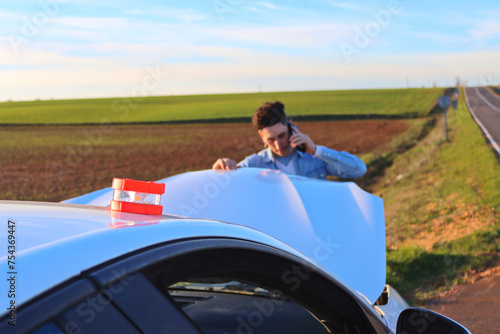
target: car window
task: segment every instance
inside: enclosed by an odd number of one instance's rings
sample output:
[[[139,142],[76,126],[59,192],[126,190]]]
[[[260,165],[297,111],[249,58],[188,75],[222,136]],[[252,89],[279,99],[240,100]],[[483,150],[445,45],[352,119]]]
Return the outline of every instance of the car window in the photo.
[[[41,326],[32,332],[30,333],[33,334],[61,334],[65,332],[53,322],[51,321]]]
[[[98,333],[111,332],[127,334],[140,334],[141,332],[131,325],[127,318],[120,312],[108,297],[108,296],[102,293],[92,296],[57,316],[56,320],[59,324],[61,328],[64,328],[66,332],[77,333]]]
[[[365,333],[370,331],[362,331],[363,324],[354,320],[353,307],[357,307],[352,300],[344,295],[338,295],[338,291],[313,271],[287,259],[261,251],[241,249],[206,249],[173,258],[142,271],[143,275],[147,278],[189,318],[201,332],[213,334],[252,333],[312,333]],[[330,293],[336,302],[329,302],[322,299]],[[324,293],[321,284],[326,284],[331,291]],[[343,299],[349,303],[342,303]]]
[[[228,279],[226,283],[190,282],[179,282],[168,287],[169,294],[190,319],[205,333],[301,333],[322,334],[329,332],[320,320],[303,307],[293,302],[287,300],[283,294],[271,291],[255,285]],[[217,282],[223,279],[218,277]]]

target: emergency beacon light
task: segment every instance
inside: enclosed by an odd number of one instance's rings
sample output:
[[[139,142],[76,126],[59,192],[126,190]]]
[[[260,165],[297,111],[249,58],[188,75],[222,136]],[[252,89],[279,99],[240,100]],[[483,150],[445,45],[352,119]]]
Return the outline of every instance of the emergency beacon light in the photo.
[[[161,196],[165,191],[165,184],[127,179],[114,178],[112,183],[113,195],[110,205],[111,210],[122,212],[155,215],[161,215],[163,208],[160,204]]]

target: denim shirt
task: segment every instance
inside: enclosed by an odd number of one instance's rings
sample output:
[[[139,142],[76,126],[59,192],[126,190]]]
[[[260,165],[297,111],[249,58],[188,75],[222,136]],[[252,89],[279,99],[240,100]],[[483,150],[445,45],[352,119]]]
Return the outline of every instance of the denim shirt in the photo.
[[[336,176],[346,178],[357,178],[363,176],[366,172],[366,165],[361,159],[347,152],[336,151],[323,146],[317,146],[317,152],[313,155],[297,151],[298,155],[294,161],[296,174],[299,175],[319,179],[327,179],[327,175]],[[270,148],[267,148],[257,153],[249,156],[237,164],[241,167],[252,167],[274,169],[279,169],[276,164]]]

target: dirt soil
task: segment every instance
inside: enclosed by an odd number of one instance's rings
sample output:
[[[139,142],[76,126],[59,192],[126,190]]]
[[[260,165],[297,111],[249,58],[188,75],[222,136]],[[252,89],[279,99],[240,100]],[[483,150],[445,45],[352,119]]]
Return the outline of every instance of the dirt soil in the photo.
[[[156,180],[184,172],[211,168],[218,157],[229,157],[237,161],[262,149],[263,145],[254,128],[248,124],[239,124],[127,125],[115,126],[108,129],[92,126],[0,127],[0,141],[2,145],[0,164],[0,199],[59,201],[110,186],[113,177],[129,178],[143,180]],[[396,136],[404,132],[409,127],[405,120],[366,120],[364,121],[318,122],[296,122],[301,131],[307,134],[317,143],[337,150],[360,154],[381,150]]]
[[[495,226],[497,219],[497,214],[494,208],[484,207],[474,204],[457,201],[456,194],[452,194],[441,204],[449,209],[440,211],[436,210],[436,203],[432,202],[427,205],[428,212],[434,213],[435,217],[428,220],[428,224],[423,230],[414,233],[411,239],[406,240],[403,244],[415,244],[420,246],[429,251],[430,251],[436,242],[454,240],[471,234],[487,226]],[[449,208],[453,208],[451,213]]]

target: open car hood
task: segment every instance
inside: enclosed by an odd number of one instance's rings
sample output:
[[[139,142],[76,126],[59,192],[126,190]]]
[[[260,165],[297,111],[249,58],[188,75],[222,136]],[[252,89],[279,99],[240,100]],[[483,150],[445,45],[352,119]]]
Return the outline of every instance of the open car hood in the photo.
[[[340,279],[374,303],[382,292],[385,284],[386,269],[385,248],[385,225],[382,199],[364,191],[352,182],[333,182],[288,175],[279,171],[254,168],[242,168],[235,171],[218,172],[210,170],[185,173],[157,181],[165,184],[165,193],[162,197],[163,213],[198,218],[206,218],[220,220],[242,225],[261,231],[287,244],[297,250]],[[109,206],[113,189],[108,188],[65,201],[67,203]]]

